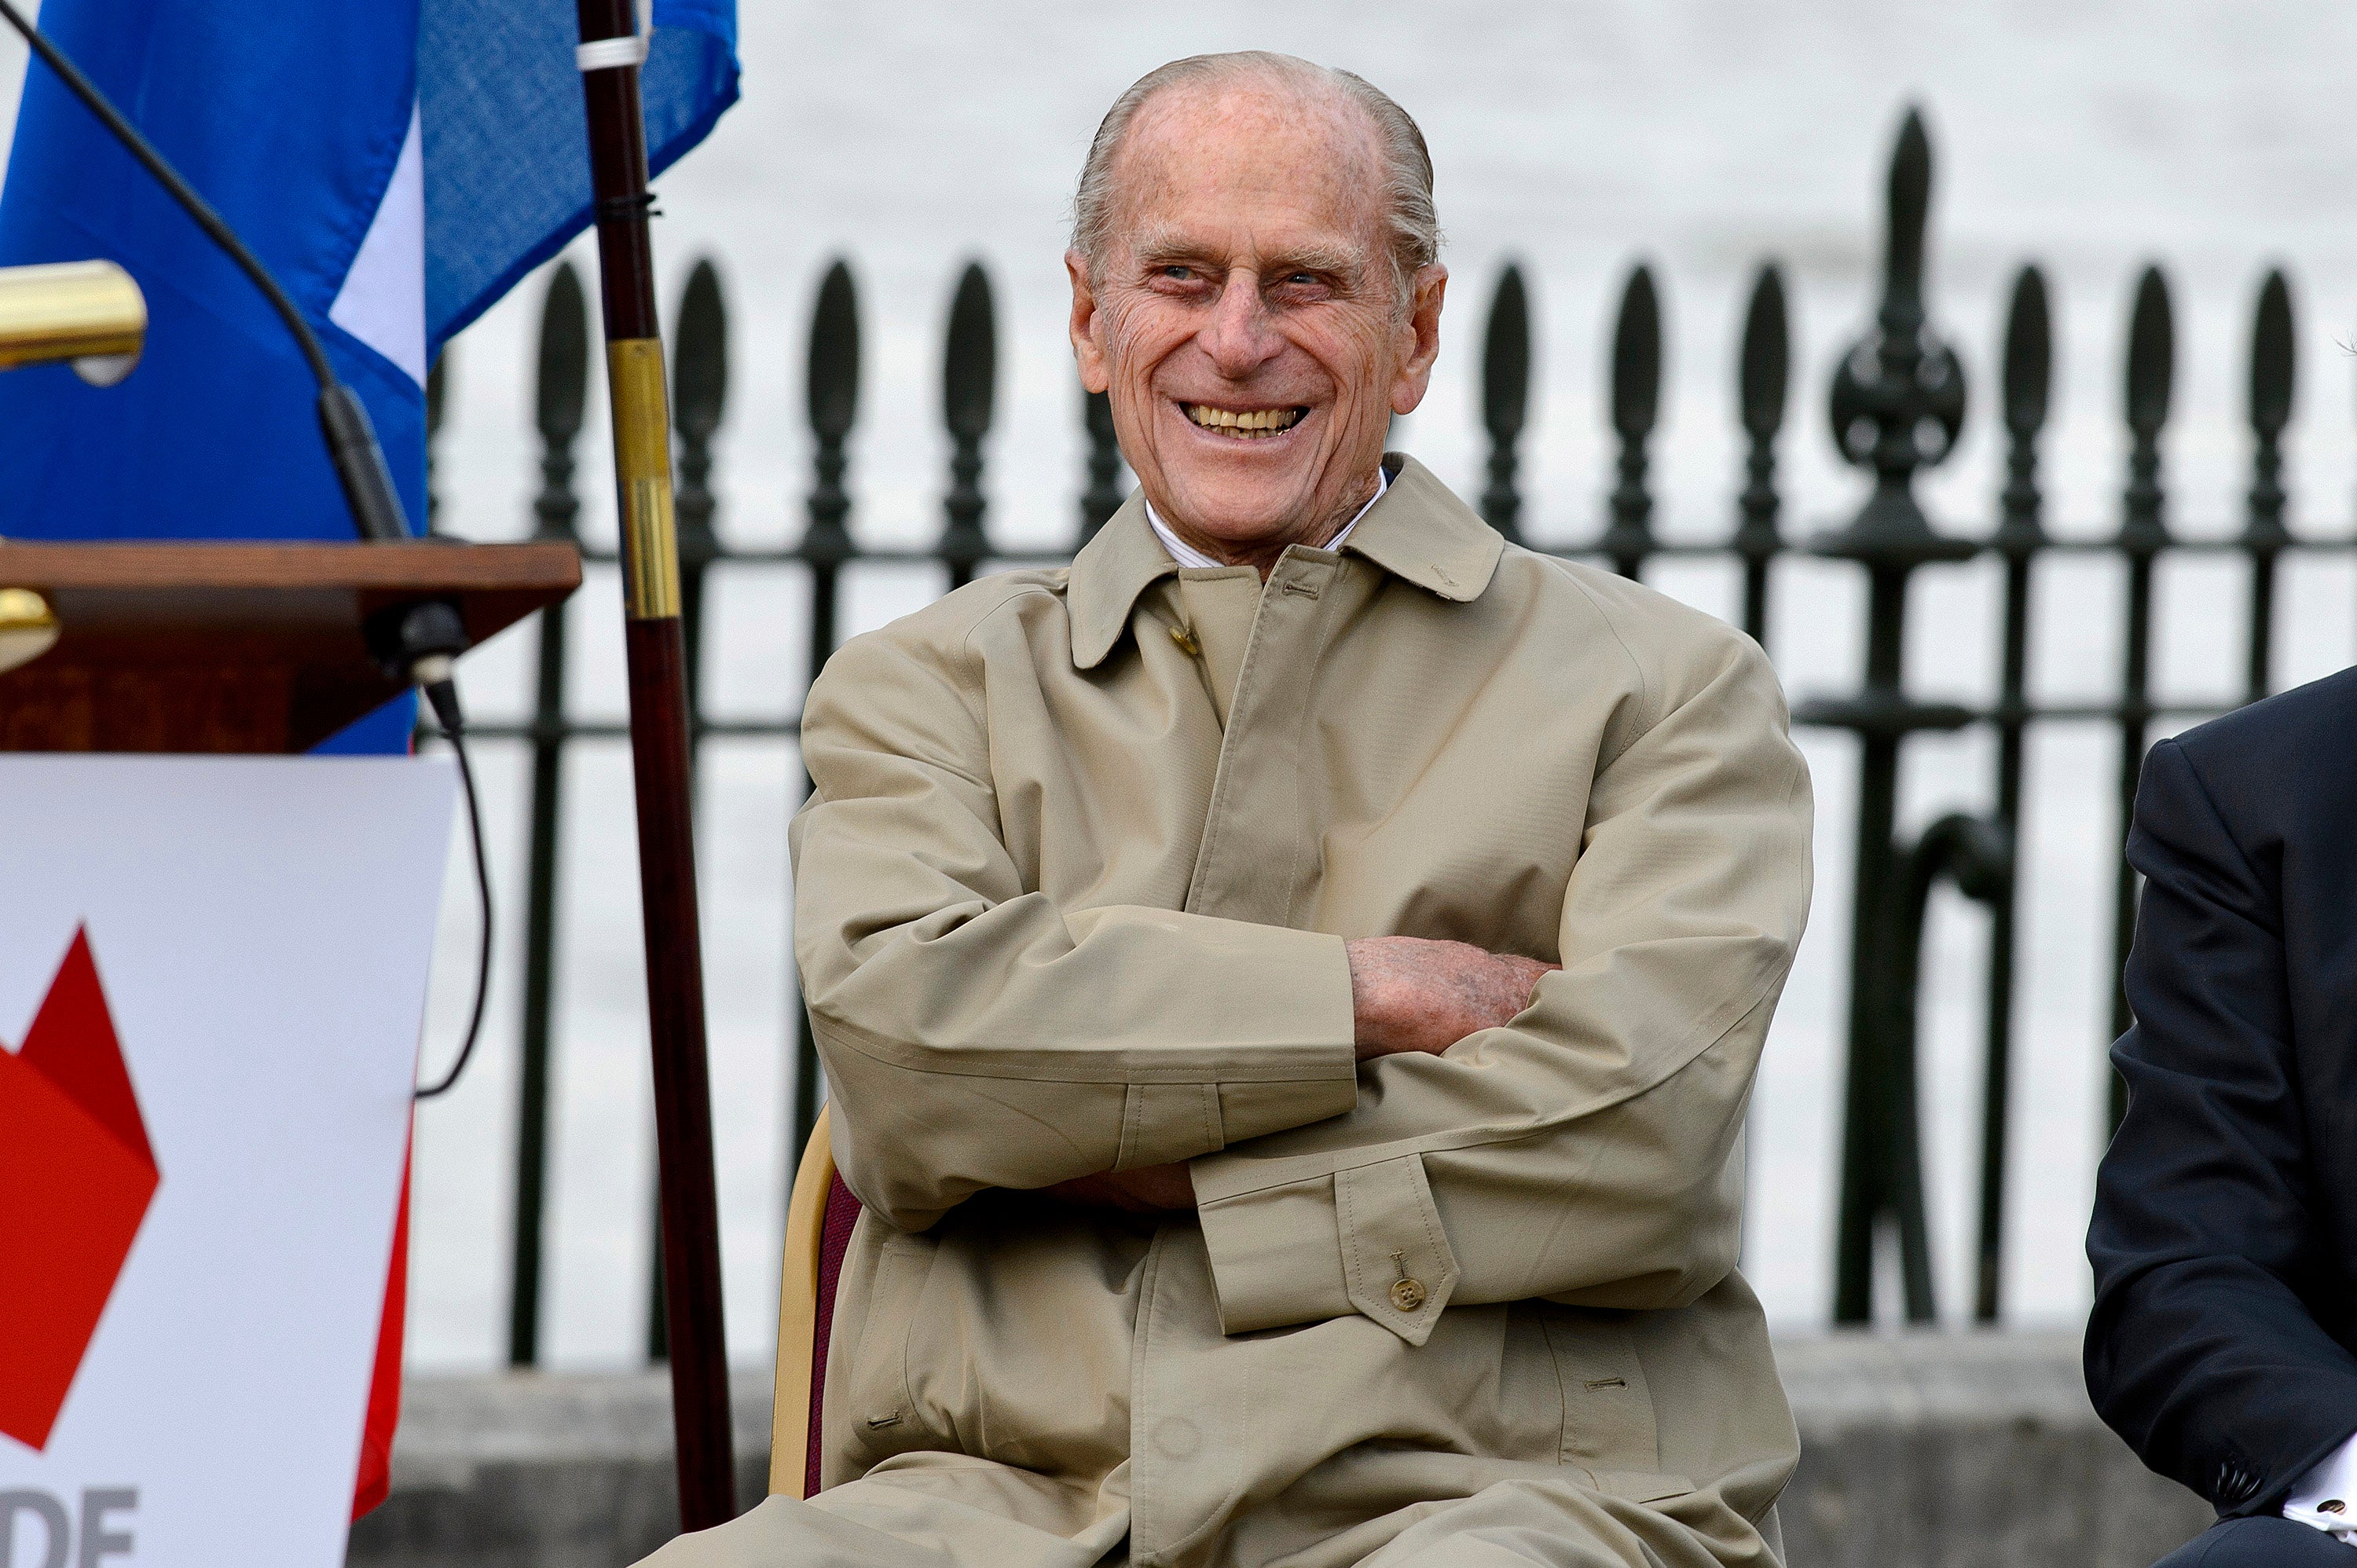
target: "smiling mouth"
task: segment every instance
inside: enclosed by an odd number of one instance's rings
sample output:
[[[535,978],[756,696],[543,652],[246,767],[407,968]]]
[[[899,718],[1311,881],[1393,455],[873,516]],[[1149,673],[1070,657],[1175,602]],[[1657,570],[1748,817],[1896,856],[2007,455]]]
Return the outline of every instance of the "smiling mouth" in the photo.
[[[1200,403],[1181,403],[1184,412],[1193,424],[1211,433],[1235,439],[1261,439],[1281,434],[1297,424],[1308,412],[1306,407],[1284,407],[1241,411],[1217,408]]]

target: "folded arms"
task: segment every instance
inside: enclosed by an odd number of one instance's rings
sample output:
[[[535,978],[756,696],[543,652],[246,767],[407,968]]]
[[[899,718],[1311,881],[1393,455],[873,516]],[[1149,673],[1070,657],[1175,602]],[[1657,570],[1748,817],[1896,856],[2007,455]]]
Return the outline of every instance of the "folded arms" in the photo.
[[[1231,1333],[1360,1311],[1418,1342],[1448,1304],[1547,1296],[1593,1305],[1665,1306],[1698,1297],[1732,1266],[1740,1197],[1737,1139],[1757,1053],[1807,909],[1810,803],[1804,768],[1784,735],[1781,698],[1757,648],[1729,635],[1663,685],[1648,724],[1595,771],[1584,817],[1552,952],[1494,957],[1451,944],[1329,935],[1143,906],[1063,909],[1029,886],[1003,841],[979,702],[952,671],[880,641],[846,648],[813,694],[804,740],[817,794],[795,823],[798,959],[840,1114],[837,1154],[856,1191],[896,1226],[919,1230],[983,1187],[1054,1188],[1083,1200],[1199,1207]]]

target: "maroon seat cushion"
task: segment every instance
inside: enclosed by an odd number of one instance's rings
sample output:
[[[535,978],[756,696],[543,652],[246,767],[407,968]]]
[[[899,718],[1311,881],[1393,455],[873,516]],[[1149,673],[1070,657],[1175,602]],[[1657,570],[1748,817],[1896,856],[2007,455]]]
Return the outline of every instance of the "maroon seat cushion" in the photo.
[[[862,1206],[838,1175],[832,1178],[823,1222],[814,1316],[809,1423],[805,1464],[805,1497],[815,1495],[820,1487],[822,1417],[826,1368],[835,1299],[844,1261]]]

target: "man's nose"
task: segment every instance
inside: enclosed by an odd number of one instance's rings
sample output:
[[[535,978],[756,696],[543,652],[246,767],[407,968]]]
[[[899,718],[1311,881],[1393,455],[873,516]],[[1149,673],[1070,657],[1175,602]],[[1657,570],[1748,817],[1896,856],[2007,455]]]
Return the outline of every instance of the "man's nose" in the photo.
[[[1221,375],[1232,379],[1245,378],[1279,351],[1283,344],[1262,298],[1257,273],[1239,267],[1229,273],[1210,319],[1200,335],[1200,342]]]

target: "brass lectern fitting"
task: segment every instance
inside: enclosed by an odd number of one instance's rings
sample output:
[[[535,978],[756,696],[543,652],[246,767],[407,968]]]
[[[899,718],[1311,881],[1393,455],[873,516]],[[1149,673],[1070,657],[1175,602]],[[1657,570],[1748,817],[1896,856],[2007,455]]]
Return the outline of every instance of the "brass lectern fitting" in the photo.
[[[0,672],[10,671],[36,660],[55,645],[59,636],[59,626],[47,600],[37,591],[20,588],[0,588]]]
[[[111,386],[128,374],[139,357],[148,319],[143,294],[130,274],[110,261],[0,268],[0,369],[69,360],[79,376],[91,385]]]
[[[613,436],[619,478],[627,616],[634,619],[674,618],[682,612],[670,446],[670,422],[661,340],[652,338],[609,341],[608,351]]]

